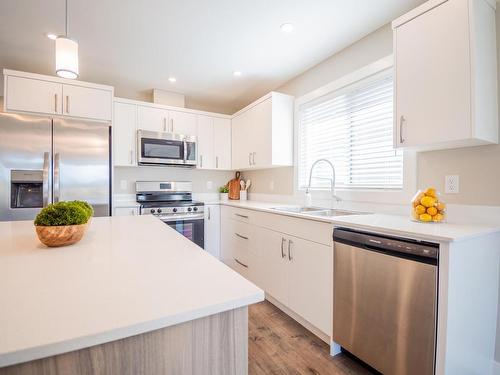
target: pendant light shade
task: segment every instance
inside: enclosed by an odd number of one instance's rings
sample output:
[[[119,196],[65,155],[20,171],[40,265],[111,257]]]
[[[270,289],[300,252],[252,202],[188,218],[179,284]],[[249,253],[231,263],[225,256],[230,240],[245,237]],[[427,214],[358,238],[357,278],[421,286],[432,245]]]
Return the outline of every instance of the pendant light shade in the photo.
[[[56,71],[57,75],[64,78],[75,79],[79,76],[78,53],[78,43],[75,41],[64,36],[60,36],[55,40],[56,54]]]

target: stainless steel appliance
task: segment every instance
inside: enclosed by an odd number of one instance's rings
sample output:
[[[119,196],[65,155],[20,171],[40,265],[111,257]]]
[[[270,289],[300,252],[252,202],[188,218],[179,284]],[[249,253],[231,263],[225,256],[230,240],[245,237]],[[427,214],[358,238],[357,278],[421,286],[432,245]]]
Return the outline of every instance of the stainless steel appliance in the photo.
[[[50,203],[65,200],[85,200],[94,207],[95,216],[110,216],[110,192],[111,177],[110,158],[110,124],[71,119],[30,116],[27,115],[0,113],[0,221],[23,220],[32,220],[41,208]]]
[[[197,160],[197,148],[196,137],[163,132],[157,132],[142,130],[138,130],[137,135],[138,165],[168,165],[182,167],[192,167],[196,166]]]
[[[184,181],[167,181],[163,182],[157,181],[141,181],[136,183],[136,199],[140,206],[140,215],[150,214],[154,215],[202,248],[204,248],[204,202],[192,201],[192,183]]]
[[[347,229],[335,229],[333,233],[334,243],[334,276],[333,341],[378,371],[386,375],[427,375],[434,374],[435,363],[437,312],[437,285],[439,248],[437,244],[360,232]]]

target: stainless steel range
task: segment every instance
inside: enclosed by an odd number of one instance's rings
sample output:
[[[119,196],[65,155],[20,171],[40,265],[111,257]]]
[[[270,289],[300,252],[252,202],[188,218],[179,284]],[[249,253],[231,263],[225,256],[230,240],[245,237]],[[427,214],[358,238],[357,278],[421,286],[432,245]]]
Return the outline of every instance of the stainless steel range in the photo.
[[[138,181],[136,184],[136,199],[140,206],[140,215],[150,214],[155,216],[204,249],[204,202],[192,201],[192,183],[185,181]]]

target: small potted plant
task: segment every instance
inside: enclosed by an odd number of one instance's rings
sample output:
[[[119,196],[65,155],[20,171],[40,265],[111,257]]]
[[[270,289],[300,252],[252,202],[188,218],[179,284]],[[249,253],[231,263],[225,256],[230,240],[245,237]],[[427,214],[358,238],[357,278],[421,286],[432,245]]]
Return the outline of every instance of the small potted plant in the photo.
[[[220,199],[220,200],[225,202],[228,201],[228,197],[229,189],[226,185],[219,187]]]
[[[93,207],[86,202],[82,201],[63,201],[53,204],[51,204],[41,210],[34,222],[37,235],[40,241],[48,247],[55,247],[73,244],[81,240],[88,226],[93,213]]]

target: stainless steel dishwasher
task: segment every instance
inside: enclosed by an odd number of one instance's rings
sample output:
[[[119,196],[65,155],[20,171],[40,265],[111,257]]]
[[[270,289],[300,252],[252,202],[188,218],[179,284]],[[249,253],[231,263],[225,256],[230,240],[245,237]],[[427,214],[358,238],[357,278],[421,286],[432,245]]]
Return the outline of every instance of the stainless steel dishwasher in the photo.
[[[355,231],[348,229],[336,228],[333,233],[334,243],[334,293],[333,316],[333,341],[378,371],[386,375],[434,375],[436,341],[438,266],[439,246],[436,244]]]

